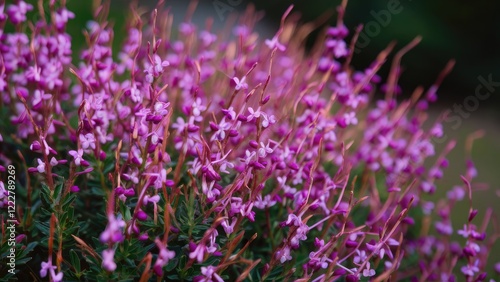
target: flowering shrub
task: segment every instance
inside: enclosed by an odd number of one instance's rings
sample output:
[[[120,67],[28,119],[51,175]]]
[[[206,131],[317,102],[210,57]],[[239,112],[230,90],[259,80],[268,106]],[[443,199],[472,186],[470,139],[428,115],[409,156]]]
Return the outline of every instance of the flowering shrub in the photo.
[[[447,198],[436,203],[428,200],[448,163],[446,155],[455,144],[451,141],[440,154],[432,143],[443,134],[439,120],[426,129],[427,106],[436,100],[436,92],[451,63],[426,93],[419,87],[408,100],[395,98],[401,93],[398,83],[401,56],[419,42],[419,37],[397,53],[386,83],[377,73],[395,45],[387,46],[369,67],[357,72],[350,64],[353,46],[360,29],[350,35],[341,18],[345,7],[340,5],[338,25],[327,29],[325,36],[307,53],[302,45],[311,26],[298,24],[287,9],[274,38],[262,40],[252,29],[257,17],[248,11],[230,33],[211,30],[210,20],[204,28],[193,25],[188,18],[178,27],[172,26],[172,16],[161,8],[149,13],[132,6],[126,37],[117,54],[112,49],[114,31],[106,20],[109,4],[100,5],[83,33],[88,45],[72,60],[71,36],[65,32],[66,23],[76,15],[65,8],[64,1],[40,1],[37,8],[20,0],[12,4],[0,3],[1,175],[5,176],[7,165],[17,167],[16,240],[16,275],[2,267],[0,275],[8,278],[17,275],[24,282],[39,277],[56,281],[150,281],[171,280],[204,281],[367,281],[407,280],[416,281],[485,281],[488,252],[497,235],[485,236],[491,213],[480,224],[472,207],[462,229],[454,230],[450,219],[456,202],[472,197],[471,183],[477,172],[470,160],[459,185],[447,191]],[[0,182],[0,206],[5,212],[9,206],[7,184]],[[9,253],[6,231],[7,217],[2,216],[2,259]],[[38,14],[36,23],[27,21],[28,12]],[[378,101],[376,92],[386,94]],[[464,237],[455,242],[457,232]]]

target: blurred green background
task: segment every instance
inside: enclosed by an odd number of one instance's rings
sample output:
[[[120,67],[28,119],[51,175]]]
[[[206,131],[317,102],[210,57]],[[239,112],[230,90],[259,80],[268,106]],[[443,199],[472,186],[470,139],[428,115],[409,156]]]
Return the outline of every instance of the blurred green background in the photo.
[[[406,95],[419,85],[427,87],[433,83],[441,70],[450,59],[456,59],[455,69],[444,81],[438,93],[439,101],[432,107],[431,115],[436,118],[445,110],[452,110],[455,104],[461,105],[471,96],[475,94],[476,87],[480,84],[478,76],[487,78],[490,74],[493,81],[500,81],[500,16],[500,1],[488,0],[467,1],[463,0],[420,1],[414,0],[403,0],[398,1],[401,12],[392,15],[385,26],[380,25],[380,31],[369,38],[369,43],[354,56],[353,63],[356,68],[361,69],[367,67],[381,50],[394,40],[398,41],[397,50],[419,35],[424,38],[417,47],[404,57],[402,63],[404,72],[400,82]],[[470,112],[468,118],[462,118],[461,126],[453,127],[454,123],[443,123],[444,131],[449,137],[457,140],[457,145],[450,155],[450,166],[445,172],[445,178],[437,182],[438,188],[436,196],[442,196],[454,185],[461,184],[459,175],[465,173],[465,141],[469,133],[482,129],[486,132],[485,137],[475,142],[472,152],[472,157],[480,173],[475,183],[486,183],[490,188],[476,191],[474,203],[481,213],[477,218],[481,219],[487,207],[494,207],[495,212],[500,215],[500,161],[500,87],[497,87],[488,99],[481,100],[476,110]],[[257,0],[252,2],[258,10],[264,10],[266,14],[262,22],[260,29],[266,38],[274,34],[282,14],[291,3],[295,4],[295,12],[301,13],[303,22],[313,21],[328,11],[335,11],[341,0],[288,1],[282,0]],[[238,0],[201,0],[193,20],[203,25],[206,17],[213,17],[215,26],[224,25],[231,12],[243,11],[250,1]],[[359,24],[367,24],[378,20],[373,16],[388,10],[388,1],[349,0],[344,22],[351,31]],[[76,13],[76,18],[68,26],[69,33],[73,35],[74,51],[79,50],[84,42],[81,31],[92,16],[91,9],[92,1],[68,0],[68,7]],[[112,0],[110,18],[115,24],[115,47],[123,40],[124,23],[129,1],[123,0]],[[183,19],[189,0],[166,0],[166,6],[174,6],[173,13],[177,22]],[[467,217],[468,205],[465,201],[455,209],[455,230],[461,228],[460,223]],[[500,243],[497,243],[492,251],[496,261],[500,260]],[[139,1],[141,5],[155,6],[156,1]],[[386,74],[388,70],[387,64],[381,73]],[[335,14],[329,23],[335,24]],[[312,33],[311,42],[318,33]]]
[[[386,26],[381,26],[380,32],[373,36],[369,36],[369,44],[354,56],[354,64],[362,68],[370,63],[380,50],[396,39],[400,48],[419,34],[424,40],[404,58],[405,73],[401,81],[404,88],[410,91],[417,85],[430,85],[449,59],[456,59],[457,63],[453,72],[449,75],[440,92],[440,104],[448,105],[452,102],[461,103],[466,96],[474,93],[474,89],[478,82],[477,77],[491,75],[500,82],[500,16],[500,1],[486,0],[469,1],[461,0],[456,1],[444,0],[440,1],[392,0],[398,2],[401,12],[392,15]],[[269,34],[273,34],[281,16],[290,4],[295,4],[294,11],[301,14],[302,21],[307,22],[312,21],[328,11],[335,11],[341,0],[292,1],[288,0],[257,0],[253,1],[235,0],[200,0],[197,15],[204,16],[203,19],[196,19],[203,23],[206,16],[214,17],[215,24],[222,24],[228,18],[231,11],[243,11],[250,2],[259,10],[265,10],[264,20],[269,28]],[[351,30],[359,24],[366,24],[378,20],[372,15],[388,10],[388,1],[371,1],[349,0],[344,22]],[[71,10],[76,11],[76,19],[70,22],[69,29],[71,34],[81,35],[81,31],[87,20],[91,18],[91,0],[81,1],[69,0],[68,5]],[[124,0],[111,0],[111,8],[110,17],[116,24],[115,32],[119,43],[128,6],[130,1]],[[166,6],[174,6],[174,17],[178,20],[183,19],[189,0],[166,0]],[[493,95],[480,108],[491,109],[500,104],[499,95]],[[153,7],[156,1],[152,0],[139,0],[140,5],[146,5]],[[74,38],[77,47],[83,38]],[[335,24],[336,19],[334,15],[329,23]],[[313,32],[311,38],[318,34]]]

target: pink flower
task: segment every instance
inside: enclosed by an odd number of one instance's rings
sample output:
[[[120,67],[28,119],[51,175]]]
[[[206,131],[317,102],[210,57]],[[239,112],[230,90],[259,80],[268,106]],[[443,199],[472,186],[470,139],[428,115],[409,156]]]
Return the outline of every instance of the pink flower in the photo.
[[[151,121],[156,124],[160,123],[164,116],[165,116],[169,113],[168,112],[167,108],[169,107],[170,103],[158,102],[156,102],[154,106],[154,112],[146,114],[146,121]]]
[[[298,217],[294,214],[289,214],[287,219],[286,222],[285,222],[287,226],[295,225],[296,226],[300,226],[302,222],[299,217]]]
[[[39,82],[41,79],[41,68],[35,65],[36,66],[30,66],[26,72],[25,74],[27,79],[31,81]],[[37,90],[39,92],[41,91],[37,89],[35,92],[36,94]],[[37,102],[33,102],[33,104],[37,104]]]
[[[266,38],[265,43],[270,49],[274,49],[276,48],[281,51],[285,51],[286,49],[286,47],[279,42],[277,36],[274,36],[271,40],[267,39]]]
[[[302,241],[303,241],[307,239],[307,235],[306,235],[309,230],[309,227],[305,224],[302,223],[297,229],[295,233],[291,239],[290,240],[290,245],[294,248],[298,248],[301,240]]]
[[[147,195],[145,195],[143,199],[143,205],[147,205],[149,203],[155,203],[155,204],[159,202],[160,198],[160,196],[158,195],[151,196]]]
[[[479,272],[479,270],[478,266],[479,260],[476,260],[474,264],[473,265],[469,264],[465,265],[466,266],[461,267],[461,272],[466,276],[470,276],[470,277],[474,276],[476,272]]]
[[[203,262],[204,256],[206,251],[206,247],[205,245],[200,243],[201,244],[197,245],[195,249],[189,254],[189,258],[192,259],[197,259],[195,260],[199,263]]]
[[[196,281],[200,282],[221,282],[225,281],[216,273],[217,268],[211,265],[206,267],[201,267],[201,274],[204,276],[200,279]]]
[[[255,152],[251,152],[248,150],[245,151],[245,156],[246,157],[242,158],[239,159],[247,165],[249,165],[252,159],[256,154]]]
[[[247,116],[247,120],[248,122],[254,120],[252,119],[256,119],[260,117],[262,113],[261,114],[261,110],[260,106],[257,110],[255,110],[251,107],[248,107],[248,112],[249,110],[250,115]]]
[[[154,81],[154,79],[159,77],[163,72],[165,67],[169,66],[170,64],[167,60],[163,61],[157,54],[154,54],[152,59],[153,61],[151,65],[149,61],[146,65],[146,70],[144,71],[146,74],[146,82],[150,84]]]
[[[9,17],[9,18],[13,24],[18,24],[27,20],[26,16],[27,12],[32,10],[33,6],[21,0],[16,4],[18,5],[9,5],[7,9],[7,13]]]
[[[356,249],[356,251],[357,255],[354,257],[353,262],[358,265],[362,263],[366,260],[367,256],[366,257],[366,252],[363,250]]]
[[[55,15],[55,23],[57,28],[62,30],[69,20],[69,19],[73,19],[75,16],[75,14],[65,8],[61,8],[59,9],[58,9]]]
[[[276,252],[276,258],[280,260],[281,263],[285,263],[287,261],[292,259],[292,257],[290,254],[290,249],[288,246],[284,246],[282,249]]]
[[[366,267],[363,271],[363,276],[366,277],[371,277],[375,275],[376,274],[375,270],[370,268],[370,263],[368,263],[367,262]]]
[[[213,43],[217,40],[217,36],[214,34],[204,30],[205,31],[201,31],[199,36],[201,40],[202,40],[205,47],[207,47]]]
[[[85,134],[86,135],[80,134],[79,136],[80,142],[83,149],[91,148],[94,149],[96,148],[95,142],[96,140],[93,134],[89,133]],[[76,160],[75,161],[76,163]]]
[[[498,264],[497,262],[494,266],[495,272],[498,274],[500,274],[500,261]]]
[[[248,84],[246,83],[245,82],[246,78],[244,75],[241,79],[241,81],[239,78],[235,77],[232,78],[231,82],[234,83],[235,90],[246,89],[248,88]]]
[[[452,235],[453,233],[453,228],[449,222],[443,222],[439,221],[435,223],[435,227],[438,232],[445,235]]]
[[[7,197],[9,193],[5,188],[4,182],[0,181],[0,202],[1,200],[0,204],[1,204],[8,199],[7,198]]]
[[[458,230],[457,233],[465,238],[468,238],[470,234],[470,232],[466,224],[465,223],[463,229]]]
[[[123,233],[123,229],[126,225],[126,223],[121,219],[116,219],[114,215],[110,214],[109,216],[108,214],[108,223],[104,232],[101,233],[100,237],[100,241],[103,243],[114,243],[123,241],[124,237]]]
[[[0,3],[0,22],[3,22],[6,18],[6,14],[5,16],[4,11],[5,5],[3,1],[1,5]],[[0,86],[0,91],[3,91],[3,89],[1,85]],[[0,32],[0,36],[1,36],[3,32],[4,31]],[[0,85],[1,83],[1,74],[0,76]]]
[[[276,123],[276,119],[274,115],[269,115],[262,113],[262,120],[261,124],[263,128],[266,128],[275,123]]]
[[[83,151],[82,149],[78,149],[78,151],[72,150],[71,149],[68,153],[74,158],[74,161],[77,166],[84,165],[85,165],[86,161],[83,158]]]
[[[37,169],[39,173],[45,173],[46,164],[40,159],[38,157],[37,160],[38,164]]]
[[[102,252],[102,258],[103,258],[102,262],[102,266],[105,270],[110,272],[114,271],[117,267],[116,263],[114,261],[114,257],[115,251],[112,249],[107,249]]]
[[[233,108],[234,107],[230,107],[227,109],[223,109],[221,110],[228,119],[233,120],[236,118],[236,113]]]
[[[267,156],[267,154],[269,154],[273,152],[273,150],[270,146],[269,141],[266,146],[263,142],[260,142],[260,148],[258,149],[258,153],[259,157],[263,158]]]
[[[168,264],[169,260],[174,258],[175,256],[175,252],[168,250],[165,244],[157,238],[156,237],[155,242],[159,250],[158,258],[157,259],[153,267],[154,272],[159,276],[163,276],[163,272],[162,268],[166,265]]]
[[[58,282],[62,281],[63,275],[62,271],[56,274],[55,270],[58,268],[56,266],[52,265],[52,259],[50,256],[49,259],[47,262],[42,262],[41,264],[40,275],[42,278],[48,275],[47,274],[48,272],[50,276],[52,281],[54,282]]]
[[[344,117],[343,115],[346,124],[348,125],[351,124],[355,125],[359,122],[358,121],[356,117],[355,112],[351,112],[344,114]]]
[[[277,202],[277,201],[272,199],[271,196],[272,195],[267,195],[263,198],[262,199],[262,195],[258,195],[256,200],[255,203],[255,207],[256,207],[260,209],[265,209],[266,207],[270,207],[274,206]]]
[[[223,220],[221,224],[226,234],[229,235],[232,233],[233,233],[236,222],[235,218],[234,217],[231,221],[231,224],[229,224],[229,220],[227,219]]]

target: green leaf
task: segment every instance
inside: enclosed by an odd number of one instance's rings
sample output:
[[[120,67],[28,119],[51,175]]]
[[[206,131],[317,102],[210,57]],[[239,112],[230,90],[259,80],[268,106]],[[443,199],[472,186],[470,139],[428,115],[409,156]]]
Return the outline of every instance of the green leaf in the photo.
[[[24,249],[23,248],[19,255],[19,257],[23,257],[29,254],[38,244],[38,242],[33,242],[29,243]],[[17,263],[19,263],[18,260]]]
[[[54,190],[52,200],[53,198],[54,204],[58,204],[60,200],[62,189],[64,185],[63,183],[56,185],[55,189]]]
[[[33,258],[30,257],[26,257],[21,259],[16,259],[16,265],[21,265],[25,264]]]
[[[179,261],[177,258],[174,258],[169,261],[169,262],[165,267],[166,271],[170,272],[171,271],[176,267]]]
[[[104,165],[103,174],[107,175],[110,172],[112,172],[115,166],[115,163],[114,158],[109,158],[105,161]]]
[[[51,205],[52,203],[52,199],[50,190],[48,186],[42,183],[42,191],[41,193],[42,199],[47,205]]]
[[[68,194],[64,199],[62,205],[62,209],[64,210],[68,210],[70,206],[76,198],[76,195],[74,194]]]

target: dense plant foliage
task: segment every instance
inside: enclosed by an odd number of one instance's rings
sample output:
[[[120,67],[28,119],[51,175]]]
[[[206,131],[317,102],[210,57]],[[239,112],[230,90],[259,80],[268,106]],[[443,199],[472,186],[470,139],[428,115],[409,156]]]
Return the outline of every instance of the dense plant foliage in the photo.
[[[427,105],[435,101],[438,86],[453,64],[448,65],[432,87],[416,89],[410,99],[398,99],[401,57],[420,41],[418,37],[396,54],[387,81],[376,75],[394,47],[394,43],[384,49],[371,65],[358,72],[351,65],[352,47],[360,30],[350,35],[342,20],[346,0],[339,8],[339,24],[326,30],[324,38],[308,53],[302,46],[312,26],[302,24],[287,10],[273,39],[261,39],[252,29],[259,17],[250,10],[224,31],[212,30],[210,19],[203,28],[190,23],[190,13],[179,27],[172,26],[172,14],[160,7],[152,12],[132,6],[125,39],[116,55],[111,48],[115,33],[107,20],[108,4],[96,5],[95,18],[83,31],[87,44],[72,61],[71,36],[65,32],[66,23],[75,16],[62,1],[39,1],[37,8],[20,0],[10,4],[0,3],[0,86],[1,102],[0,207],[6,212],[11,204],[5,176],[16,168],[16,275],[2,266],[0,276],[28,281],[40,277],[54,281],[183,281],[275,281],[279,280],[320,281],[400,280],[423,281],[485,281],[488,252],[497,235],[485,236],[491,213],[480,224],[472,207],[462,229],[455,230],[450,219],[455,202],[472,197],[471,183],[477,174],[471,160],[457,187],[435,187],[448,163],[446,155],[455,145],[451,141],[442,153],[434,150],[443,133],[440,122],[427,122]],[[9,256],[8,217],[2,216],[2,260]],[[436,189],[448,189],[447,198],[437,202],[427,200]],[[460,241],[452,241],[452,233],[464,236]],[[34,14],[35,22],[27,21],[27,14]],[[386,94],[378,100],[377,92]]]

